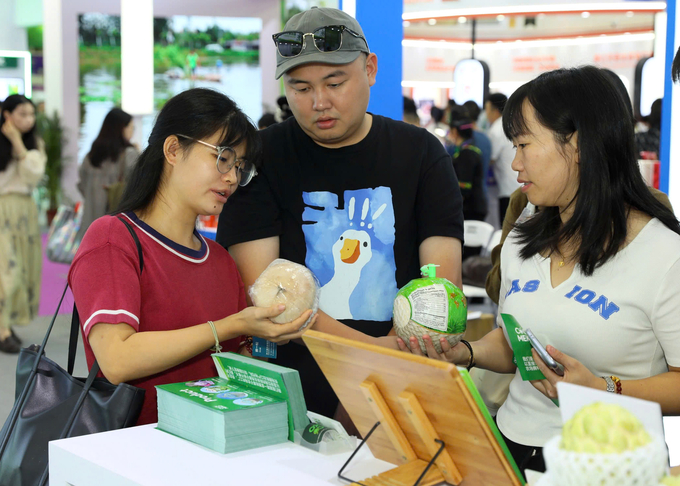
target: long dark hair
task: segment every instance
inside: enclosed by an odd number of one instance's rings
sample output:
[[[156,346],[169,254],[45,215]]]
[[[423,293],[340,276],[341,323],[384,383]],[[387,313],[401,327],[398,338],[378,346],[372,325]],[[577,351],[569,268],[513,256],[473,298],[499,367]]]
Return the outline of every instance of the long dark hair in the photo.
[[[157,195],[161,182],[165,161],[163,146],[166,138],[172,135],[182,134],[195,139],[203,139],[211,136],[218,132],[222,134],[221,141],[216,145],[235,147],[243,143],[247,144],[245,158],[257,164],[259,162],[260,146],[256,128],[250,120],[229,97],[217,91],[203,88],[195,88],[183,92],[170,99],[158,114],[154,127],[148,141],[148,146],[140,155],[129,178],[120,203],[116,211],[117,213],[147,209]],[[183,150],[188,150],[197,142],[183,137],[177,137]]]
[[[106,116],[104,120],[100,131],[93,143],[90,151],[88,155],[90,162],[93,167],[100,167],[105,160],[110,160],[115,163],[117,162],[120,155],[127,147],[131,146],[130,142],[124,138],[123,131],[129,124],[133,117],[119,108],[113,108]]]
[[[558,207],[545,207],[531,219],[517,226],[522,247],[520,255],[525,259],[542,252],[550,253],[557,250],[559,242],[572,241],[576,246],[574,257],[579,263],[584,274],[589,275],[615,255],[624,243],[627,235],[627,219],[630,209],[636,209],[659,220],[672,231],[680,234],[680,226],[673,213],[654,197],[643,181],[635,155],[633,126],[628,107],[613,86],[608,76],[600,69],[591,66],[569,69],[560,69],[543,74],[522,86],[510,97],[504,110],[503,127],[507,138],[512,139],[529,132],[523,112],[525,101],[534,108],[537,121],[552,131],[558,144],[565,147],[573,134],[577,132],[579,182],[573,216],[562,226]]]
[[[0,116],[0,128],[5,122],[4,112],[8,112],[12,113],[19,105],[28,103],[34,106],[31,100],[20,94],[15,94],[7,97],[2,104]],[[0,172],[5,171],[12,158],[12,144],[6,136],[0,132]],[[23,143],[27,150],[37,149],[36,126],[34,123],[33,129],[22,135]]]

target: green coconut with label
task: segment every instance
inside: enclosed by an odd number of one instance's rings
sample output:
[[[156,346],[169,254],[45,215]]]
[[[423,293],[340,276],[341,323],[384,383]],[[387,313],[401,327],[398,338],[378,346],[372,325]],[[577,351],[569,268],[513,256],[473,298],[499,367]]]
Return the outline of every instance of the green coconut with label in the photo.
[[[423,278],[415,279],[411,281],[398,292],[394,302],[393,311],[393,320],[396,333],[402,339],[408,343],[411,337],[415,337],[418,341],[422,351],[426,352],[422,337],[425,333],[430,336],[437,352],[441,352],[440,338],[444,337],[451,346],[455,346],[462,338],[466,329],[467,315],[467,301],[462,291],[456,286],[445,278],[436,277],[436,265],[430,264],[421,267]]]

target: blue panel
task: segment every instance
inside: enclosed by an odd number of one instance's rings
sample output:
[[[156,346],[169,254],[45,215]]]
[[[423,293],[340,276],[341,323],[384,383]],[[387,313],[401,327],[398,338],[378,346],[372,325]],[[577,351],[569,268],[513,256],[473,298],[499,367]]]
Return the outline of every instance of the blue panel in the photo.
[[[398,120],[402,119],[403,107],[401,81],[402,77],[402,49],[403,29],[402,22],[403,0],[356,0],[356,17],[362,27],[370,48],[378,56],[378,71],[376,83],[371,89],[371,96],[368,111]],[[340,0],[338,8],[342,8],[342,0]]]
[[[665,77],[666,75],[662,112],[662,118],[660,148],[660,174],[659,189],[663,192],[668,193],[669,185],[670,152],[671,132],[672,85],[671,72],[672,63],[676,52],[675,45],[675,36],[676,0],[667,0],[666,13],[667,11],[667,35],[666,46]]]

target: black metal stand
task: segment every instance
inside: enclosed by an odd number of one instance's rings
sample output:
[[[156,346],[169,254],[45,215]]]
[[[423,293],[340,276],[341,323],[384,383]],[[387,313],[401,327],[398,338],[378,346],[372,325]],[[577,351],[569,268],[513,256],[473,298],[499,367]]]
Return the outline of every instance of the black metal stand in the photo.
[[[414,486],[418,486],[421,481],[424,477],[427,472],[434,463],[434,462],[444,449],[445,447],[445,443],[438,439],[433,439],[440,444],[440,448],[428,463],[424,470],[414,484]]]
[[[356,483],[362,486],[367,486],[359,482],[343,476],[342,473],[358,452],[361,447],[366,443],[368,439],[375,430],[380,424],[378,420],[354,451],[345,463],[341,468],[338,473],[338,477],[342,480],[347,481],[351,483]]]
[[[351,479],[342,475],[343,471],[349,464],[358,452],[360,448],[364,445],[375,430],[380,424],[379,420],[375,424],[341,468],[338,473],[338,476],[341,480],[356,484],[360,486],[367,486],[362,483]],[[413,486],[418,486],[438,457],[445,448],[445,443],[439,439],[435,439],[436,442],[441,445],[439,449],[428,463],[423,471],[416,481]]]

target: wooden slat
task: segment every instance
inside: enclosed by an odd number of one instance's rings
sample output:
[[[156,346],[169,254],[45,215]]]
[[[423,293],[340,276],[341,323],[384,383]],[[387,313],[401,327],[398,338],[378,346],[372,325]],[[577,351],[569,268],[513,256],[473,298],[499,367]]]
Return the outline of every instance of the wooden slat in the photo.
[[[406,413],[428,450],[430,458],[434,456],[440,448],[440,444],[435,441],[441,439],[437,433],[422,407],[417,397],[412,392],[404,391],[399,396],[399,400]],[[448,483],[454,485],[460,484],[462,480],[462,476],[451,457],[445,448],[434,461],[440,472]]]
[[[360,387],[367,401],[377,420],[381,423],[380,427],[385,427],[385,431],[389,438],[392,444],[400,455],[403,462],[406,462],[418,459],[414,451],[378,389],[374,382],[367,380],[361,383]]]
[[[408,463],[367,479],[360,482],[367,486],[413,486],[424,470],[427,465],[426,461],[417,459]],[[431,486],[440,484],[444,482],[444,478],[440,472],[433,466],[420,482],[420,486]],[[351,486],[359,486],[356,482]]]

